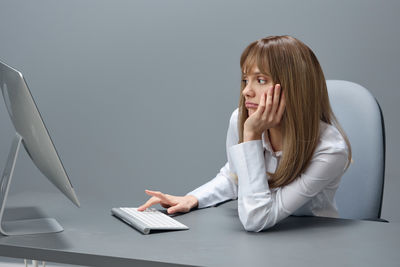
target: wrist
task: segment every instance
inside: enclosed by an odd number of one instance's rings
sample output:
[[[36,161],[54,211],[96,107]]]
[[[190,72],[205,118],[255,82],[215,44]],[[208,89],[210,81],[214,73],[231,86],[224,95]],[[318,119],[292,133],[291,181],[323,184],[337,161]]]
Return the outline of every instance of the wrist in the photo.
[[[191,195],[187,195],[188,200],[189,198],[190,204],[190,209],[196,208],[198,205],[198,200],[195,196]]]
[[[262,138],[262,134],[256,133],[254,132],[244,131],[243,136],[243,142],[257,140],[261,140]]]

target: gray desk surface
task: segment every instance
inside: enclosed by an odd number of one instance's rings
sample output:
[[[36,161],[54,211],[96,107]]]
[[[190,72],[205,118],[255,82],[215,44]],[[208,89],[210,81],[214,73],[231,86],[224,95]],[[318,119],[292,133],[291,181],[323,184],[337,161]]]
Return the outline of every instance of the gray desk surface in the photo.
[[[191,230],[168,232],[161,232],[144,235],[110,215],[110,207],[84,207],[80,209],[75,208],[64,199],[50,194],[43,196],[35,197],[35,204],[28,207],[19,206],[18,202],[25,198],[17,195],[10,198],[13,205],[8,208],[6,215],[8,219],[18,219],[45,216],[55,217],[65,228],[64,233],[11,237],[0,236],[0,256],[34,259],[90,266],[148,266],[189,265],[212,266],[322,266],[400,266],[400,224],[313,217],[289,217],[274,228],[260,233],[251,233],[244,231],[239,220],[236,207],[237,201],[228,202],[216,207],[193,211],[176,217],[176,219],[189,226]],[[40,206],[47,206],[44,214]]]

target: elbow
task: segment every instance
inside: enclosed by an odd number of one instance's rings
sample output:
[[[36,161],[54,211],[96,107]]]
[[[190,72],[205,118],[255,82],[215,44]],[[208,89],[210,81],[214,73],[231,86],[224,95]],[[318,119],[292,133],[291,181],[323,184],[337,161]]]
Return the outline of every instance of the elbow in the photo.
[[[264,208],[259,207],[261,208],[256,208],[248,210],[242,209],[239,208],[239,212],[238,210],[240,220],[244,228],[247,232],[260,232],[269,228],[270,228],[275,225],[274,221],[276,221],[271,218],[270,209],[264,207]]]
[[[249,225],[243,224],[244,228],[247,232],[260,232],[264,229],[262,228],[252,226],[254,225]]]
[[[260,232],[264,230],[266,230],[272,227],[274,224],[256,223],[247,224],[242,222],[243,228],[244,226],[245,231],[250,232]]]

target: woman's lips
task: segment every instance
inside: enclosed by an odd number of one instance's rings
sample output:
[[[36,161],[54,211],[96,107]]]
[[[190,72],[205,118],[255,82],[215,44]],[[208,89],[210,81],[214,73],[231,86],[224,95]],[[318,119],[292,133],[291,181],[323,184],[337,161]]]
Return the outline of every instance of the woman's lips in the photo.
[[[251,103],[247,103],[245,104],[246,108],[256,108],[259,106],[257,104]]]

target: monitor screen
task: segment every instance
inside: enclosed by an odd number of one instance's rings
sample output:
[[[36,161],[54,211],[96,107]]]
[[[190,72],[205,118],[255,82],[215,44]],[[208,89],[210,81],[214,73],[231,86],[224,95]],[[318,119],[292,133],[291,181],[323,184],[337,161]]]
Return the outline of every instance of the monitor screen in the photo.
[[[0,61],[0,86],[9,115],[17,133],[22,137],[22,143],[30,157],[39,170],[46,176],[49,181],[53,184],[67,197],[76,205],[79,206],[79,201],[76,195],[69,178],[62,163],[36,105],[29,89],[21,73],[13,68]]]

